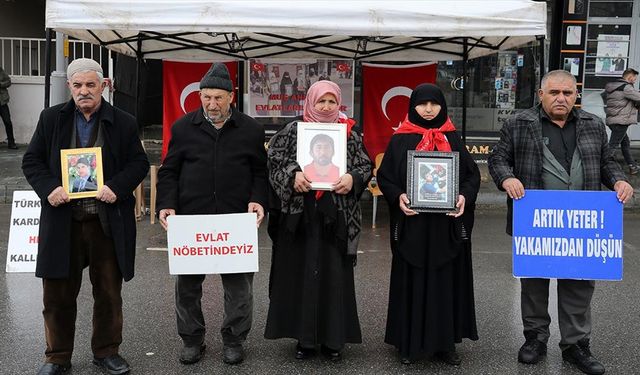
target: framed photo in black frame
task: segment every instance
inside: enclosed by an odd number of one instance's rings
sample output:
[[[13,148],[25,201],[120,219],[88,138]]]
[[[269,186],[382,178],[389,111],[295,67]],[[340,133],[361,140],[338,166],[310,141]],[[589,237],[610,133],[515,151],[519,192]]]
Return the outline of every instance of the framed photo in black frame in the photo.
[[[453,212],[457,210],[456,206],[458,194],[459,170],[459,152],[429,152],[409,150],[407,157],[407,194],[410,201],[409,208],[419,212]]]

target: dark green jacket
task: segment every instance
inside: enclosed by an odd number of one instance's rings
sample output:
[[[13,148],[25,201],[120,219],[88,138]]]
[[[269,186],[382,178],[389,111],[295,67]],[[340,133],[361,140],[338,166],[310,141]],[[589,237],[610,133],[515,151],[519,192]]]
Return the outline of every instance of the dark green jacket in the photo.
[[[8,103],[9,101],[9,94],[7,88],[12,85],[11,84],[11,80],[8,74],[4,71],[2,67],[0,67],[0,105],[4,105]]]

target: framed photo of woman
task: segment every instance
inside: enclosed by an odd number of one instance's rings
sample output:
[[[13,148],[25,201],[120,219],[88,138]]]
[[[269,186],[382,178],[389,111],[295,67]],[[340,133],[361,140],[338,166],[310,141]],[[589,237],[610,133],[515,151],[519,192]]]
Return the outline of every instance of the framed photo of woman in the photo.
[[[312,190],[332,190],[332,186],[342,175],[346,173],[346,142],[347,144],[346,124],[338,123],[315,123],[299,122],[297,125],[297,156],[296,160],[306,177],[311,181]]]
[[[71,199],[95,197],[98,191],[103,185],[103,178],[102,155],[100,146],[91,148],[85,148],[65,149],[61,150],[61,158],[62,186]]]
[[[409,150],[407,157],[407,192],[410,202],[409,208],[419,212],[452,212],[457,210],[456,206],[458,194],[459,170],[459,152],[428,152]]]

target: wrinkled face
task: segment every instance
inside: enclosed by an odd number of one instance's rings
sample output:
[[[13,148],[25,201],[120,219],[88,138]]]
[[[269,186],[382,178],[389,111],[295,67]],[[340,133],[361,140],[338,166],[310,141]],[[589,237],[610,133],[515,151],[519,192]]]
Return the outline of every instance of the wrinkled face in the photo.
[[[334,154],[334,150],[332,146],[329,142],[321,141],[317,141],[313,146],[311,150],[311,155],[315,163],[322,166],[329,165],[331,161]]]
[[[83,163],[77,163],[76,165],[76,169],[79,176],[84,178],[90,175],[90,167]]]
[[[86,113],[92,113],[97,110],[101,102],[102,96],[102,92],[105,86],[105,82],[101,82],[97,73],[93,71],[75,73],[67,83],[72,95],[74,102],[81,112]]]
[[[577,99],[577,89],[575,83],[570,79],[563,77],[555,77],[551,76],[546,80],[545,84],[538,92],[540,101],[544,110],[552,120],[566,120]]]
[[[423,118],[427,120],[432,120],[438,115],[441,110],[441,105],[433,101],[427,101],[419,104],[414,107],[417,113]]]
[[[319,111],[326,111],[328,112],[335,111],[338,105],[336,98],[333,94],[327,93],[318,99],[318,100],[314,106],[315,109]]]
[[[229,92],[221,89],[205,88],[200,90],[200,97],[203,109],[210,119],[215,123],[219,123],[225,120],[228,116],[230,112],[230,106],[233,99],[233,92]]]

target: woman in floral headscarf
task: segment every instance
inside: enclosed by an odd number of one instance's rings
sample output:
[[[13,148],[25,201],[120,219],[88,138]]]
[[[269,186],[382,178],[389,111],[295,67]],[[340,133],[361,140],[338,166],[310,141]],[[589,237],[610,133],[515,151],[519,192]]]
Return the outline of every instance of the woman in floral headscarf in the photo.
[[[318,346],[323,354],[332,361],[340,360],[344,343],[361,343],[361,334],[356,304],[353,271],[362,219],[359,200],[371,175],[372,165],[363,147],[361,135],[351,129],[355,122],[340,113],[341,93],[338,85],[329,81],[318,81],[309,88],[304,104],[303,117],[304,122],[329,123],[345,123],[347,127],[347,172],[335,180],[332,191],[315,191],[311,189],[310,176],[306,176],[296,159],[297,141],[297,122],[289,123],[271,139],[268,151],[269,178],[273,190],[281,202],[270,279],[270,303],[265,333],[267,339],[292,338],[297,340],[295,355],[296,359],[304,359],[314,354]]]

